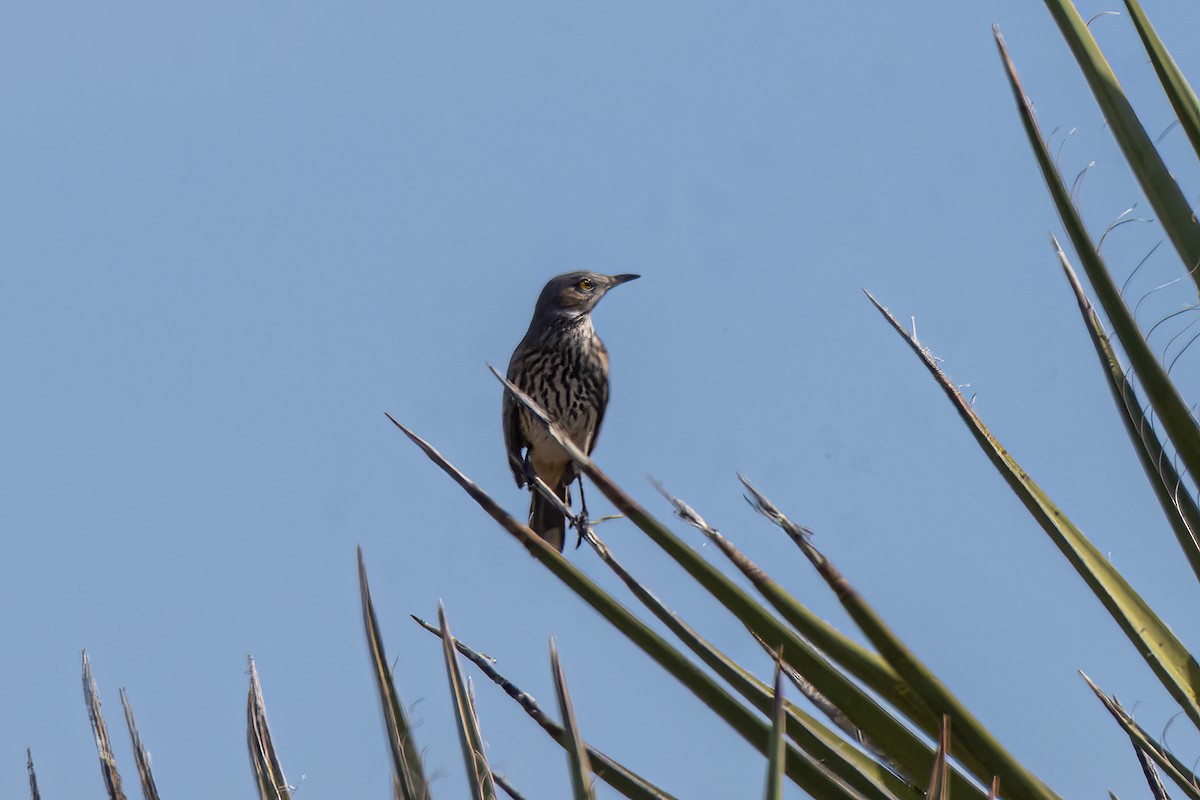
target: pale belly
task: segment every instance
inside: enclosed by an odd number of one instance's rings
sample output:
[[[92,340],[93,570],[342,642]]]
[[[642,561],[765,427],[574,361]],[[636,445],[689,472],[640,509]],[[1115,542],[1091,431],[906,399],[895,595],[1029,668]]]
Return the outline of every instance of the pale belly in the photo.
[[[540,422],[533,418],[529,413],[522,410],[520,416],[522,433],[529,444],[529,457],[536,474],[551,487],[573,478],[576,471],[567,452],[553,439]],[[585,453],[589,452],[596,424],[596,413],[580,406],[568,407],[566,414],[556,417],[551,410],[551,414],[570,437],[573,443]]]

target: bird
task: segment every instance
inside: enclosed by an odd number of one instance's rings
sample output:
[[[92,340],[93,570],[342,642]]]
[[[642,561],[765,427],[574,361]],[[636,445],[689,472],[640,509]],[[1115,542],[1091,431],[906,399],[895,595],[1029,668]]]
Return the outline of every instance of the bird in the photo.
[[[512,354],[507,371],[507,379],[532,398],[565,431],[575,445],[589,455],[594,448],[609,399],[609,355],[595,331],[590,313],[611,288],[641,277],[634,274],[606,275],[589,271],[574,271],[551,277],[539,295],[528,330]],[[545,427],[505,388],[502,413],[504,438],[511,468],[518,487],[530,484],[529,528],[561,553],[564,547],[566,519],[561,511],[533,487],[533,475],[543,480],[565,505],[570,505],[570,485],[578,476],[577,468],[567,452],[550,436]],[[587,520],[580,482],[582,517]]]

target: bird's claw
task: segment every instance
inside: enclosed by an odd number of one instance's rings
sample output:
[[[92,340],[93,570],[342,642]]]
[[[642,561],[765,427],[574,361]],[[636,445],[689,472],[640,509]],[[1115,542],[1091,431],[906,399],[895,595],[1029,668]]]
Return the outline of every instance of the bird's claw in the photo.
[[[577,537],[576,550],[581,546],[586,534],[589,529],[589,518],[585,509],[579,513],[576,523]]]

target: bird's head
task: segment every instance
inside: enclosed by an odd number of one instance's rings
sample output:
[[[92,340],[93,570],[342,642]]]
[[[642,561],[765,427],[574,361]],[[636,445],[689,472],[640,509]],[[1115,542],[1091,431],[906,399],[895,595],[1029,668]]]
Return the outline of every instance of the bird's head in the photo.
[[[549,280],[540,294],[535,311],[535,317],[559,316],[564,315],[574,317],[590,313],[602,297],[615,286],[636,279],[641,276],[632,274],[625,274],[612,276],[588,271],[577,271],[559,275]]]

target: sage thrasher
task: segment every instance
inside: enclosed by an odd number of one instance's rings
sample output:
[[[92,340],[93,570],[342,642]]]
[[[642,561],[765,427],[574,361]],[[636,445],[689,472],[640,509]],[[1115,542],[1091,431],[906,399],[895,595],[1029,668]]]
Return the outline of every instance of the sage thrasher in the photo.
[[[581,270],[556,276],[547,283],[540,294],[527,333],[512,354],[506,377],[539,404],[583,452],[591,454],[603,419],[609,395],[609,357],[593,326],[590,313],[609,289],[640,276],[628,274],[611,276]],[[503,401],[503,428],[510,464],[518,487],[531,483],[530,528],[559,551],[563,551],[566,521],[561,511],[532,487],[532,476],[540,477],[565,504],[570,504],[569,484],[579,476],[575,465],[566,452],[507,389]],[[587,520],[580,482],[582,517]]]

